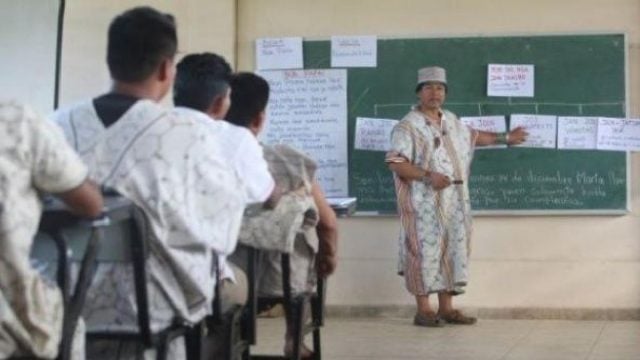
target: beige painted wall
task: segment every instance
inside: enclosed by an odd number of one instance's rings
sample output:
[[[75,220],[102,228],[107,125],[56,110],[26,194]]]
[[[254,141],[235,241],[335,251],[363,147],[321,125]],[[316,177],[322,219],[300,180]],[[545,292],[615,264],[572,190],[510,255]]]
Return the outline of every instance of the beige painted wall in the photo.
[[[106,64],[106,51],[107,29],[114,16],[134,6],[147,5],[174,15],[178,24],[179,52],[183,54],[194,52],[211,51],[222,55],[233,65],[235,61],[235,0],[149,0],[145,1],[135,0],[67,0],[64,28],[61,92],[60,103],[62,105],[88,98],[105,92],[111,83]]]
[[[326,37],[336,34],[373,34],[381,36],[428,36],[622,32],[627,33],[629,42],[629,86],[630,116],[640,117],[640,0],[574,0],[552,1],[498,0],[494,1],[466,0],[437,1],[429,0],[238,0],[238,31],[235,43],[235,0],[95,1],[67,0],[62,71],[61,105],[84,99],[107,90],[110,82],[105,62],[106,32],[109,21],[117,14],[130,7],[144,3],[174,14],[177,18],[181,52],[212,51],[222,54],[233,64],[237,60],[239,70],[253,70],[253,43],[257,37],[284,36]],[[632,179],[632,212],[624,217],[477,217],[473,246],[471,283],[467,295],[459,298],[460,303],[468,307],[603,308],[640,308],[640,201],[639,184],[640,156],[631,157]],[[329,303],[336,305],[394,305],[411,304],[412,300],[403,289],[402,279],[395,275],[397,219],[392,217],[345,219],[340,221],[341,239],[339,269],[330,282]]]
[[[640,155],[632,155],[631,211],[628,215],[613,217],[557,216],[535,217],[476,217],[471,266],[471,282],[466,295],[459,298],[459,303],[468,307],[493,308],[623,309],[640,307],[640,218],[639,185]],[[629,87],[630,117],[640,117],[640,0],[497,0],[493,1],[475,0],[321,0],[238,0],[238,63],[241,70],[252,70],[254,66],[254,39],[261,37],[282,36],[327,37],[334,35],[422,36],[426,37],[478,35],[623,32],[629,36]],[[340,221],[341,240],[339,269],[330,282],[328,302],[334,305],[395,305],[412,304],[413,300],[404,290],[402,280],[395,273],[398,220],[394,217],[344,219]]]

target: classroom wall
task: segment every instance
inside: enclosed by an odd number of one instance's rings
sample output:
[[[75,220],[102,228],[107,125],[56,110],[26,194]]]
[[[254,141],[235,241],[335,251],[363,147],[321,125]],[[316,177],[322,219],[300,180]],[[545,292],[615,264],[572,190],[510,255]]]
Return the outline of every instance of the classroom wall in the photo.
[[[0,67],[0,98],[13,100],[24,103],[29,103],[33,108],[42,113],[50,112],[54,106],[55,72],[56,37],[58,6],[57,1],[23,0],[21,1],[0,1]]]
[[[60,104],[63,105],[86,99],[104,92],[110,87],[111,82],[106,64],[106,46],[108,25],[115,16],[132,7],[146,5],[173,14],[177,21],[179,49],[178,60],[182,54],[193,52],[213,51],[223,56],[233,65],[235,61],[235,0],[150,0],[146,1],[132,0],[67,0],[64,27]]]
[[[599,311],[622,313],[640,319],[640,177],[640,155],[632,155],[631,160],[631,212],[624,216],[598,216],[476,217],[471,257],[471,281],[466,294],[456,299],[463,307],[493,310],[519,310],[532,316],[548,313],[558,317],[567,312],[576,318]],[[376,35],[386,37],[547,34],[620,32],[628,34],[628,98],[631,117],[640,117],[640,0],[538,0],[500,0],[492,1],[470,0],[439,1],[433,0],[322,0],[238,0],[238,63],[241,70],[252,70],[254,66],[254,40],[260,37],[303,36],[309,38],[327,38],[332,35]],[[397,231],[400,224],[396,216],[340,219],[340,251],[339,268],[329,283],[328,304],[335,307],[390,306],[410,306],[414,301],[406,292],[401,278],[395,275],[397,255]]]

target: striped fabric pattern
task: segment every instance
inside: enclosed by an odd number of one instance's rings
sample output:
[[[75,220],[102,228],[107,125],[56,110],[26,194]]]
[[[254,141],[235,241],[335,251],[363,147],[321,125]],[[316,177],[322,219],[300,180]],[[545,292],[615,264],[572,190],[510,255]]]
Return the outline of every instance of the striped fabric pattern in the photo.
[[[398,163],[407,162],[421,169],[442,173],[453,179],[464,180],[461,185],[452,185],[441,191],[436,191],[428,184],[418,181],[406,180],[394,174],[398,210],[402,227],[399,240],[400,250],[399,272],[404,276],[407,289],[413,295],[425,295],[436,292],[447,291],[456,294],[462,293],[467,282],[469,243],[471,232],[471,222],[469,192],[467,187],[469,170],[477,134],[459,121],[455,115],[445,110],[442,114],[442,127],[435,126],[421,113],[414,109],[397,124],[391,135],[391,148],[384,159],[388,163]]]

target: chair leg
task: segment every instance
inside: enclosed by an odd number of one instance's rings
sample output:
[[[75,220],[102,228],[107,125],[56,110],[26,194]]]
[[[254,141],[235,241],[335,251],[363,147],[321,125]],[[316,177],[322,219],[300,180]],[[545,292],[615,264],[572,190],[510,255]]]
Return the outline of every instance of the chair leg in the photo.
[[[224,360],[233,360],[234,354],[234,330],[233,315],[229,315],[228,317],[225,317],[225,355]]]
[[[303,342],[303,331],[305,319],[304,318],[306,301],[304,296],[298,296],[291,300],[290,305],[290,316],[288,321],[290,321],[291,333],[293,344],[291,359],[296,360],[301,359],[301,353]]]
[[[168,360],[168,341],[161,341],[157,348],[156,349],[156,360]]]
[[[315,327],[313,331],[313,342],[314,360],[321,360],[321,338],[320,329],[319,327]]]
[[[324,325],[323,312],[322,294],[317,294],[311,297],[311,325],[313,328],[313,342],[314,360],[321,360],[321,337],[320,328]]]
[[[196,324],[193,328],[188,330],[184,337],[186,350],[186,354],[187,360],[200,360],[202,356],[202,342],[203,330],[201,324]]]

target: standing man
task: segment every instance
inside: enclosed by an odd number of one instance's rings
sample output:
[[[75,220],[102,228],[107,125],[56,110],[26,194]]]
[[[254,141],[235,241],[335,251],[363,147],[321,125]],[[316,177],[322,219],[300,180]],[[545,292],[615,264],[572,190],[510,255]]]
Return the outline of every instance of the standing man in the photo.
[[[147,261],[150,322],[152,329],[164,327],[176,322],[196,323],[210,313],[216,281],[216,258],[223,259],[234,250],[245,204],[241,190],[244,180],[238,179],[218,145],[210,136],[210,129],[197,117],[168,109],[158,104],[172,86],[175,73],[174,62],[177,46],[176,28],[173,17],[148,7],[139,7],[127,11],[115,18],[109,27],[107,61],[114,86],[109,93],[58,114],[58,121],[67,131],[68,141],[77,145],[91,169],[92,177],[102,185],[115,190],[135,203],[143,212],[148,228],[149,257]],[[113,263],[100,265],[87,300],[86,319],[88,327],[106,330],[133,329],[137,328],[132,274],[127,264]],[[94,348],[89,343],[87,359],[106,359],[139,357],[141,349],[118,344],[100,344]],[[183,339],[176,339],[169,345],[170,359],[184,359]]]
[[[401,221],[399,273],[404,276],[407,289],[416,298],[417,310],[414,320],[414,325],[438,327],[444,323],[459,324],[475,324],[476,318],[464,315],[453,307],[452,296],[463,293],[468,280],[468,262],[472,220],[468,186],[469,172],[475,146],[483,146],[497,144],[521,144],[528,134],[521,128],[517,128],[508,133],[495,133],[473,130],[462,123],[456,115],[442,108],[448,89],[445,70],[439,67],[427,67],[419,70],[416,91],[418,103],[393,129],[391,137],[391,148],[384,159],[394,174],[398,208]],[[438,294],[439,307],[437,313],[432,310],[429,301],[429,294]]]

